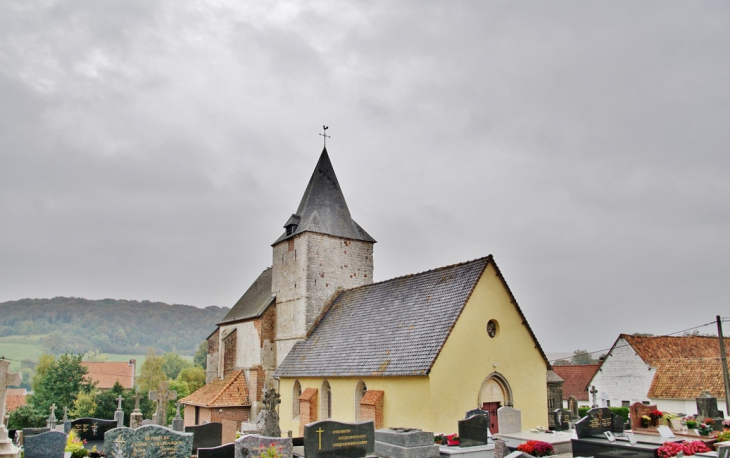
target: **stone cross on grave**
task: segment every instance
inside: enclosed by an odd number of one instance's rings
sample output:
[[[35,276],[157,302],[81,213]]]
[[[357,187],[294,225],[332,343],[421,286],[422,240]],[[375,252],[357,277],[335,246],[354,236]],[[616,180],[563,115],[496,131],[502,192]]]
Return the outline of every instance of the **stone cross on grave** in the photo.
[[[122,410],[122,402],[124,399],[120,394],[118,398],[117,397],[118,405],[117,410]]]
[[[8,386],[13,385],[19,385],[23,379],[20,373],[9,373],[8,370],[11,363],[3,358],[4,359],[0,359],[0,418],[4,418],[6,411],[6,395]]]
[[[68,410],[67,406],[64,406],[63,411],[63,415],[62,422],[66,422],[69,421],[68,416]]]
[[[132,396],[132,399],[135,400],[135,410],[140,410],[140,400],[142,397],[139,392],[136,392],[134,396]]]
[[[56,425],[57,421],[57,419],[55,415],[55,411],[57,407],[54,402],[50,407],[50,414],[47,420],[47,427],[51,429],[54,429]]]
[[[167,419],[167,407],[169,401],[177,399],[177,392],[174,390],[169,390],[169,382],[161,382],[158,386],[158,390],[149,392],[149,399],[157,403],[157,415],[153,422],[164,427]]]
[[[592,408],[596,408],[599,407],[597,403],[597,397],[598,391],[595,386],[592,386],[590,392],[592,396]]]

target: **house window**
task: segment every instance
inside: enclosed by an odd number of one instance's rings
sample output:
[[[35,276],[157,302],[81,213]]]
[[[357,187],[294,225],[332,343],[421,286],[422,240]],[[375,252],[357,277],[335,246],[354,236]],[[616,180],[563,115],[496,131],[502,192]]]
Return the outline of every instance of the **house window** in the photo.
[[[621,403],[622,403],[622,407],[630,407],[630,401],[628,401],[622,400]]]
[[[354,407],[355,414],[354,421],[358,422],[361,421],[361,408],[360,403],[362,399],[367,391],[367,387],[365,383],[361,380],[356,384],[354,396],[355,408]]]
[[[300,405],[299,396],[301,396],[302,392],[300,381],[296,380],[293,387],[292,399],[292,404],[293,418],[296,419],[300,414]]]
[[[642,401],[642,404],[646,405],[650,405],[650,401]]]
[[[321,391],[320,406],[320,420],[328,419],[332,418],[332,397],[330,385],[326,379],[322,385]]]
[[[606,400],[606,407],[611,407],[611,402],[610,400]]]

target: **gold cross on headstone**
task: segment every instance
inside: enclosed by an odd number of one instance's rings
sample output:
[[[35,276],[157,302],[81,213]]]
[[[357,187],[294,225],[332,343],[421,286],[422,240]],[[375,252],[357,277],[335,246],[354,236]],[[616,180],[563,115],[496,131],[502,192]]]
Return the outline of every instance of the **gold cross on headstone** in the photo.
[[[321,450],[322,446],[321,442],[322,434],[325,431],[320,427],[319,429],[314,432],[316,432],[318,433],[319,441],[319,450]]]

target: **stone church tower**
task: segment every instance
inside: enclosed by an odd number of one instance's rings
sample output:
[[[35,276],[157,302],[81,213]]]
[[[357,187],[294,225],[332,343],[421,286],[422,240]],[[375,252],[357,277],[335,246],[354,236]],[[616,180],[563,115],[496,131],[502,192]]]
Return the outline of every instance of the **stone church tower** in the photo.
[[[284,224],[285,232],[273,243],[272,280],[272,294],[276,296],[276,367],[280,364],[295,344],[305,338],[308,332],[320,317],[325,307],[338,291],[373,283],[373,246],[376,241],[352,219],[326,149],[324,148],[297,210]]]

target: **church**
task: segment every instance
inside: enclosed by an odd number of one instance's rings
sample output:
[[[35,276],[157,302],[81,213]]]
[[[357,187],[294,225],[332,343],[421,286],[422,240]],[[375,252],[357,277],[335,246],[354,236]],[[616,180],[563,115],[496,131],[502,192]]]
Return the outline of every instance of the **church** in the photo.
[[[261,409],[264,389],[274,388],[282,395],[279,410],[281,429],[301,436],[305,424],[327,418],[345,422],[374,420],[376,427],[410,427],[451,434],[466,411],[481,407],[492,412],[492,432],[497,433],[496,410],[503,405],[522,409],[523,428],[547,425],[549,362],[492,256],[374,283],[373,238],[353,220],[325,147],[320,156],[297,210],[285,221],[283,233],[272,243],[273,259],[208,337],[207,385],[180,401],[185,407],[185,425],[225,420],[252,422]]]

